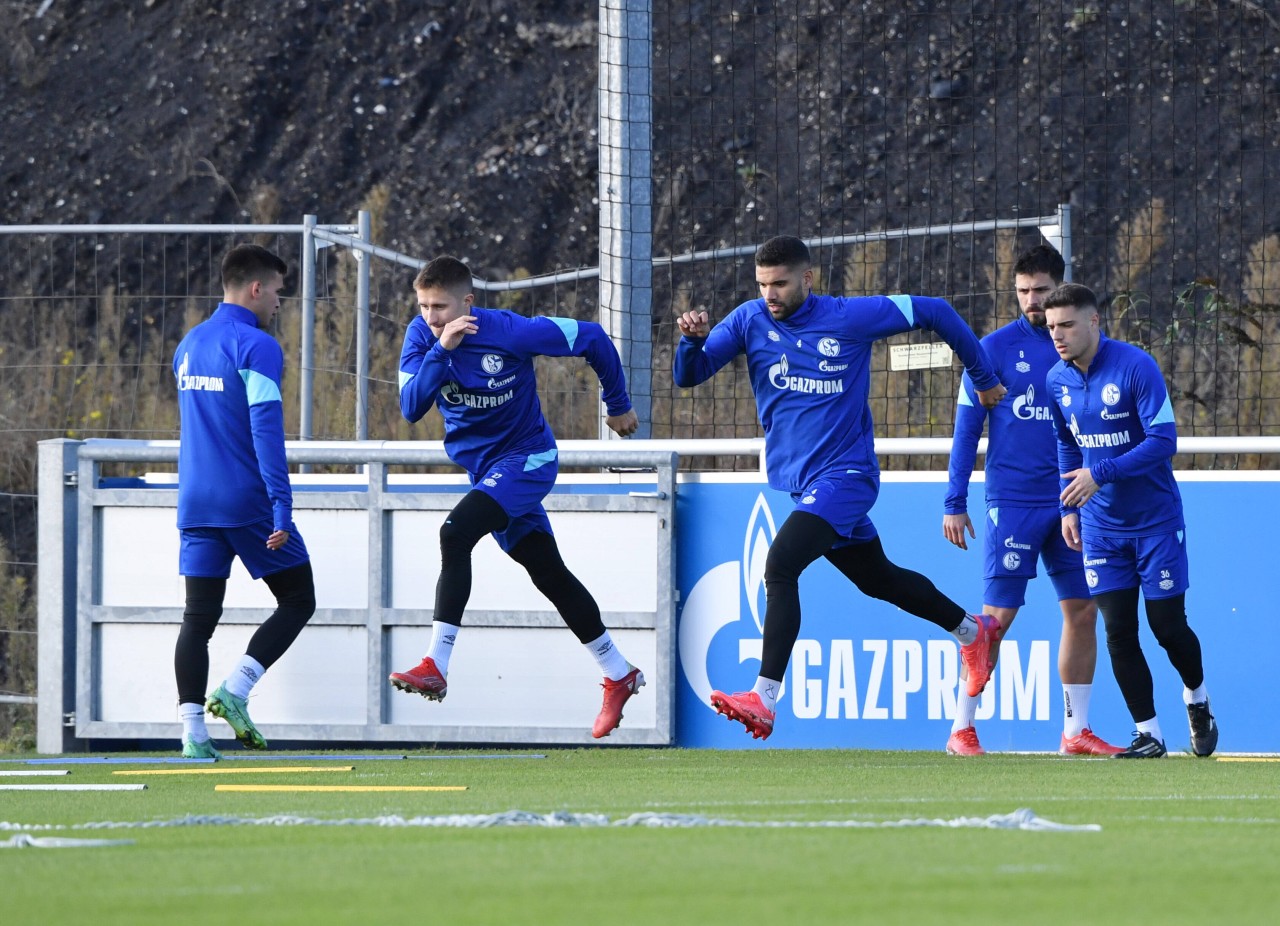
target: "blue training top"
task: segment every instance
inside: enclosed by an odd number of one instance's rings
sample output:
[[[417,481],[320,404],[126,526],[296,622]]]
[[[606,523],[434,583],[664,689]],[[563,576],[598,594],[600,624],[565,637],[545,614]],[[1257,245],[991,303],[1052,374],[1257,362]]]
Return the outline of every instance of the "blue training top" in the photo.
[[[507,311],[472,307],[468,313],[476,318],[477,333],[465,336],[453,351],[442,348],[421,314],[408,325],[399,364],[399,393],[401,412],[409,422],[418,422],[435,403],[439,408],[445,424],[445,448],[451,459],[472,474],[484,472],[502,459],[521,454],[531,458],[531,469],[556,457],[555,438],[540,408],[533,362],[535,356],[584,356],[602,384],[602,397],[610,416],[621,415],[632,409],[618,352],[600,325],[591,322],[545,316],[526,318]]]
[[[280,387],[284,356],[277,340],[259,328],[257,318],[249,309],[232,303],[220,303],[210,318],[194,327],[178,344],[173,363],[178,392],[181,426],[179,460],[178,527],[239,527],[270,518],[275,530],[297,531],[292,519],[292,495],[285,456],[283,415]]]
[[[784,321],[774,320],[762,298],[742,303],[712,329],[706,339],[680,338],[672,371],[677,385],[685,388],[703,382],[738,355],[745,352],[759,417],[765,433],[767,470],[770,486],[791,493],[799,492],[822,474],[854,472],[878,475],[872,418],[868,402],[871,350],[877,340],[919,328],[936,332],[958,353],[979,389],[993,388],[998,381],[975,334],[944,299],[906,295],[859,297],[840,297],[812,294]]]
[[[991,411],[979,403],[970,375],[964,374],[958,398],[944,513],[967,514],[968,487],[984,422],[988,422],[988,446],[985,458],[985,497],[988,507],[1030,507],[1057,506],[1060,491],[1057,463],[1056,433],[1052,423],[1051,400],[1045,385],[1045,375],[1058,362],[1058,355],[1047,329],[1030,324],[1023,316],[986,336],[980,341],[1009,395]]]
[[[1171,458],[1176,451],[1177,433],[1171,404],[1163,377],[1153,357],[1137,347],[1101,336],[1099,347],[1086,374],[1073,365],[1060,360],[1048,373],[1047,384],[1054,402],[1053,413],[1057,431],[1060,474],[1087,466],[1100,489],[1079,509],[1062,508],[1063,514],[1079,510],[1082,529],[1096,536],[1146,536],[1180,530],[1184,527],[1182,500],[1172,472]]]

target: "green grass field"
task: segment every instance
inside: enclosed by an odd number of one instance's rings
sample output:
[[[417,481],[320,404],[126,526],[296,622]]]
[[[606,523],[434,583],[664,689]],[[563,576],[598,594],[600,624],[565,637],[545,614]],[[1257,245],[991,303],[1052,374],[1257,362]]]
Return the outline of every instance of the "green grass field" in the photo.
[[[1181,758],[1133,762],[1016,755],[958,759],[932,753],[849,751],[723,751],[599,749],[517,753],[446,751],[420,754],[449,758],[342,761],[352,772],[267,773],[253,768],[327,765],[277,752],[278,760],[227,760],[215,765],[29,765],[0,760],[0,771],[67,768],[69,776],[0,778],[0,784],[146,783],[144,792],[0,791],[0,844],[25,831],[36,837],[131,839],[133,844],[90,848],[8,848],[0,851],[0,919],[12,924],[438,923],[442,924],[765,923],[1273,923],[1280,904],[1276,860],[1280,845],[1280,762]],[[328,821],[500,814],[513,811],[606,815],[609,826],[547,826],[199,825],[97,829],[76,827],[94,821],[169,821],[195,816],[257,820],[283,816]],[[905,820],[954,821],[1008,814],[1022,807],[1055,824],[1100,825],[1100,831],[1035,831],[952,825],[885,826]],[[465,792],[225,792],[215,784],[465,786]],[[748,825],[620,826],[635,813]],[[115,772],[232,768],[232,774],[136,775]],[[68,829],[20,829],[59,823]]]

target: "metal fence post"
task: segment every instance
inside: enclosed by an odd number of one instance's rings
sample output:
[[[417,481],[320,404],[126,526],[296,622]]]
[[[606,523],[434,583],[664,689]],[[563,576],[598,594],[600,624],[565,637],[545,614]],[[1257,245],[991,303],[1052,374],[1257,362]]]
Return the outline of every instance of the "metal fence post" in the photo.
[[[652,16],[650,0],[601,0],[599,35],[599,178],[600,304],[601,322],[619,349],[639,427],[635,437],[644,438],[651,436],[652,193],[652,102],[651,98]],[[600,437],[613,436],[601,418]]]
[[[314,362],[314,333],[316,294],[316,240],[313,233],[318,219],[315,215],[305,215],[303,219],[301,250],[301,265],[300,384],[300,414],[299,439],[306,440],[312,438],[312,401]]]
[[[1071,206],[1065,203],[1059,205],[1058,210],[1061,241],[1060,252],[1065,262],[1064,282],[1072,282],[1072,276],[1071,263],[1072,259],[1071,234]]]
[[[38,442],[38,548],[39,570],[37,617],[37,751],[41,753],[61,753],[76,748],[74,733],[67,720],[76,710],[75,698],[78,507],[76,481],[78,449],[82,442],[77,440],[53,439]]]
[[[357,262],[356,377],[355,439],[368,440],[368,424],[367,420],[369,369],[370,365],[369,346],[371,271],[371,256],[361,250],[355,250],[354,255]],[[371,244],[371,212],[362,210],[358,212],[356,237]]]

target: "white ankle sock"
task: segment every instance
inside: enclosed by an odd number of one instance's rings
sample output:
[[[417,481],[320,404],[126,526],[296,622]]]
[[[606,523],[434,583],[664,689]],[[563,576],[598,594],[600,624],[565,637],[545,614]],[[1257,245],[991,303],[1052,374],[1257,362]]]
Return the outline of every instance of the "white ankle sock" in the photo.
[[[1079,735],[1088,725],[1088,715],[1091,696],[1091,684],[1063,684],[1064,716],[1064,724],[1063,733],[1068,739]]]
[[[1147,733],[1163,744],[1164,740],[1157,717],[1150,718],[1150,720],[1136,723],[1136,728],[1139,733]]]
[[[184,703],[179,703],[179,716],[183,725],[184,738],[189,737],[196,742],[204,742],[210,739],[204,718],[204,708],[202,704]]]
[[[776,713],[776,703],[780,692],[781,682],[759,676],[753,690],[760,698],[765,708]]]
[[[973,726],[980,695],[976,697],[970,697],[965,693],[963,683],[957,697],[956,715],[953,723],[952,732],[957,732],[966,728]]]
[[[227,691],[234,696],[243,699],[247,698],[252,689],[260,679],[266,670],[259,662],[246,654],[239,661],[225,680],[223,684]]]
[[[631,671],[631,667],[612,640],[610,633],[606,630],[600,637],[584,645],[595,660],[604,675],[612,681],[617,681],[623,678]]]
[[[1184,704],[1188,705],[1193,704],[1203,703],[1208,701],[1207,689],[1203,681],[1195,690],[1184,688],[1183,696]]]
[[[456,625],[447,624],[436,620],[432,625],[432,637],[427,656],[433,659],[442,675],[447,675],[450,660],[460,627]]]

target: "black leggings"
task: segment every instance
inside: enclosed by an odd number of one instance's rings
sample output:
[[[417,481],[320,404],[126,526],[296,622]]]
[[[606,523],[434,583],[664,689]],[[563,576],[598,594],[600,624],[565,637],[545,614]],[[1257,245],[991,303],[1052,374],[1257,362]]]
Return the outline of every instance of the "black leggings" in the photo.
[[[188,576],[185,580],[186,605],[175,651],[175,671],[179,703],[204,703],[209,669],[208,644],[222,616],[226,579]],[[312,568],[309,561],[262,578],[277,599],[277,609],[256,630],[245,652],[266,668],[274,664],[293,642],[314,613],[316,606]]]
[[[479,490],[471,490],[452,511],[440,529],[441,569],[436,591],[434,619],[460,627],[472,585],[471,551],[485,535],[505,529],[509,520],[507,514],[491,496]],[[525,569],[536,588],[551,602],[566,624],[582,643],[590,643],[605,632],[598,606],[588,591],[564,564],[553,536],[540,531],[534,531],[519,541],[508,555]]]
[[[830,524],[818,516],[802,512],[792,512],[785,521],[774,540],[766,561],[765,577],[767,606],[760,675],[766,679],[782,680],[800,628],[801,618],[798,583],[800,573],[822,555],[868,596],[889,602],[950,632],[959,626],[967,612],[940,592],[926,576],[898,566],[887,559],[878,537],[865,543],[831,549],[840,537]]]
[[[1103,615],[1109,653],[1115,677],[1135,724],[1156,717],[1152,676],[1139,642],[1138,606],[1139,588],[1107,592],[1095,597],[1096,602]],[[1167,598],[1145,600],[1145,610],[1150,628],[1186,687],[1193,690],[1204,681],[1201,647],[1198,638],[1188,624],[1185,612],[1185,593]]]

